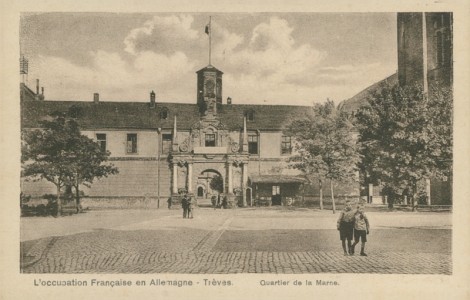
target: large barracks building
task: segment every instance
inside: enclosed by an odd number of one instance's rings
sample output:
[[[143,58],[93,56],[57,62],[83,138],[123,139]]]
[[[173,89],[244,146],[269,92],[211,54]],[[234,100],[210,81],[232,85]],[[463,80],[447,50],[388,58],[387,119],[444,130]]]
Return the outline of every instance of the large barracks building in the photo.
[[[39,82],[35,93],[25,85],[21,85],[22,129],[37,128],[41,119],[56,111],[63,112],[72,111],[80,124],[83,134],[97,141],[103,149],[111,152],[110,160],[119,170],[119,174],[95,181],[90,189],[84,188],[85,194],[91,198],[148,198],[160,199],[177,198],[178,193],[184,190],[194,194],[199,203],[209,200],[212,195],[223,193],[234,203],[241,205],[253,205],[254,198],[272,205],[282,205],[285,201],[303,196],[305,179],[287,167],[286,160],[292,153],[293,141],[282,133],[283,127],[297,115],[311,108],[298,106],[244,105],[235,105],[229,97],[222,102],[223,73],[210,64],[197,72],[197,91],[193,104],[169,103],[159,102],[154,92],[150,93],[148,102],[101,102],[98,94],[94,94],[93,101],[45,101],[43,93],[39,94]],[[22,182],[22,193],[35,196],[54,192],[53,186],[46,182]],[[211,182],[216,175],[222,177],[222,186],[217,192],[211,188]]]

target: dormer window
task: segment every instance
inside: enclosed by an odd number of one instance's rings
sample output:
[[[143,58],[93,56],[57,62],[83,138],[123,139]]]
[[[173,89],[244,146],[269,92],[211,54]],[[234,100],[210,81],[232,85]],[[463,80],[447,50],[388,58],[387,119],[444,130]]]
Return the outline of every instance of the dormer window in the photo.
[[[246,112],[246,115],[247,121],[254,121],[255,117],[255,114],[253,110],[250,110]]]
[[[160,118],[163,119],[168,119],[169,112],[167,108],[165,107],[163,107],[160,113]]]

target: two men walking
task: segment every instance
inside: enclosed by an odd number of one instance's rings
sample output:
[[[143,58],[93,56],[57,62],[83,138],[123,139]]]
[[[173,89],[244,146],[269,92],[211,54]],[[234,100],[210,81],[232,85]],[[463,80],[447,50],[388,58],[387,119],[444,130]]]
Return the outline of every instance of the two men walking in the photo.
[[[346,206],[341,213],[338,219],[337,224],[337,228],[340,233],[340,238],[345,256],[350,255],[354,255],[355,247],[361,239],[361,256],[368,256],[364,251],[367,238],[367,234],[369,234],[369,224],[368,219],[364,212],[364,208],[363,205],[358,205],[356,209],[353,209],[351,201],[347,201]],[[354,234],[354,244],[351,244],[352,239]],[[346,246],[346,239],[347,241],[347,249]]]
[[[193,211],[194,205],[193,200],[191,196],[187,194],[184,194],[184,196],[182,198],[183,215],[183,218],[193,218]]]

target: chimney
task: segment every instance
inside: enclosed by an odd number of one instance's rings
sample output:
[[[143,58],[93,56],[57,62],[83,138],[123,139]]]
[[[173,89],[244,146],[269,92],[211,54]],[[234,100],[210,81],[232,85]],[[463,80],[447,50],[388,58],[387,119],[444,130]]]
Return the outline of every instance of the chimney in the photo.
[[[232,104],[232,99],[233,98],[229,97],[227,99],[227,104],[230,105]]]
[[[150,107],[153,108],[155,107],[155,92],[152,90],[150,94]]]
[[[93,99],[94,103],[98,103],[99,101],[99,93],[94,93],[94,95]]]
[[[41,87],[41,95],[39,95],[39,99],[42,100],[44,100],[44,87]]]
[[[36,95],[39,95],[39,79],[36,79]]]

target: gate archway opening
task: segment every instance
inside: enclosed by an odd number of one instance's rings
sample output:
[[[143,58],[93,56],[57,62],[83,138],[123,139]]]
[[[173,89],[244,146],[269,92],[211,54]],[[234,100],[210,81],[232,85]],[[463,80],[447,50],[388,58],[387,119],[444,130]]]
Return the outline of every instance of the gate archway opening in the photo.
[[[206,169],[199,174],[197,180],[197,184],[198,188],[197,190],[198,204],[204,204],[211,205],[211,200],[210,202],[212,196],[217,196],[223,192],[225,187],[224,184],[224,179],[220,172],[216,170],[212,169]],[[201,194],[199,188],[204,186],[204,188]]]

